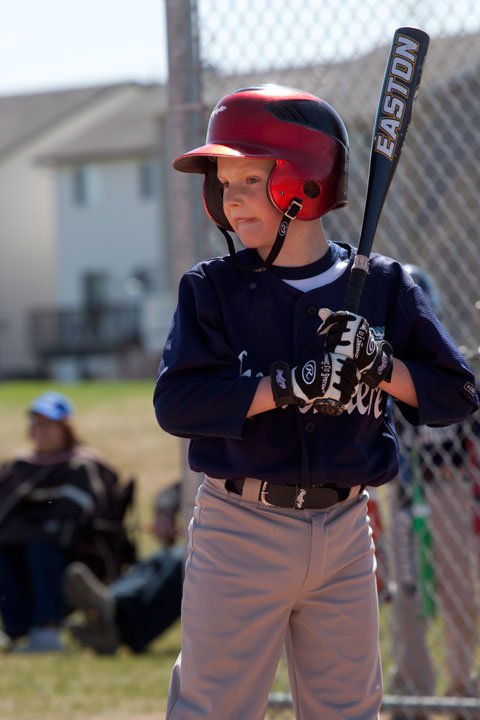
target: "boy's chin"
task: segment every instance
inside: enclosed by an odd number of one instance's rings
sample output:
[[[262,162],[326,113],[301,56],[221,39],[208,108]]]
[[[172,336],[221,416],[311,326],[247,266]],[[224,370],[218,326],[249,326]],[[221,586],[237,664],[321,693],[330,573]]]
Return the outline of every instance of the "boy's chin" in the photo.
[[[252,238],[247,235],[241,236],[240,234],[239,239],[244,248],[255,249],[262,257],[264,259],[266,258],[274,242],[267,244],[258,239]]]
[[[251,245],[242,244],[244,248],[246,248],[256,250],[256,251],[262,260],[264,260],[268,257],[271,246],[267,248],[263,246]]]

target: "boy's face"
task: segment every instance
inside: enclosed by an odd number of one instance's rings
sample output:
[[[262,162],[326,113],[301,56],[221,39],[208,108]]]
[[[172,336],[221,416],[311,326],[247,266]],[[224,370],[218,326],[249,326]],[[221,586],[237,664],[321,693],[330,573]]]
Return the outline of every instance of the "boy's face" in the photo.
[[[245,247],[257,249],[261,257],[265,259],[275,239],[282,215],[273,205],[267,197],[267,182],[275,162],[271,160],[246,158],[219,158],[217,164],[217,176],[223,188],[223,206],[225,214],[231,225]]]

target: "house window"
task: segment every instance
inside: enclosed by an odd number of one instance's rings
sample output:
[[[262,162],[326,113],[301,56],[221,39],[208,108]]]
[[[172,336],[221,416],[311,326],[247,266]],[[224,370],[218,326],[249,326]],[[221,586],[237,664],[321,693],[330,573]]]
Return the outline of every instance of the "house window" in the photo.
[[[90,165],[82,165],[73,169],[72,174],[72,196],[74,204],[78,206],[89,206],[93,205],[97,202],[99,195],[99,174],[98,169]]]
[[[108,304],[108,273],[100,271],[87,271],[83,276],[83,291],[84,305],[88,311],[93,311],[98,310],[104,307]]]
[[[138,178],[139,196],[143,199],[150,199],[156,197],[158,193],[158,175],[159,177],[158,166],[155,162],[150,161],[140,162],[138,169]]]

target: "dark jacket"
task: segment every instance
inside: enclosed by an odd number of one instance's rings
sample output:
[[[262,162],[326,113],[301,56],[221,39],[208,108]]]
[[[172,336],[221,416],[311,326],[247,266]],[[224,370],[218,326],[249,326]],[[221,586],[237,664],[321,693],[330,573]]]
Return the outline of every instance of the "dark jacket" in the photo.
[[[117,575],[121,565],[133,559],[133,545],[128,551],[127,546],[131,545],[123,524],[124,515],[133,498],[133,482],[121,487],[116,471],[94,450],[80,445],[70,450],[43,456],[32,454],[18,457],[0,468],[0,545],[23,544],[36,540],[46,540],[56,543],[71,552],[71,559],[81,559],[89,564],[99,577],[111,579]]]
[[[296,406],[276,409],[245,419],[261,377],[268,375],[272,361],[285,360],[293,367],[323,355],[324,337],[317,334],[320,308],[341,309],[345,297],[350,267],[355,253],[353,247],[331,244],[328,255],[307,269],[299,268],[298,273],[317,275],[325,270],[325,263],[344,269],[329,283],[305,293],[285,283],[281,273],[295,273],[297,268],[274,268],[260,273],[261,260],[255,250],[239,251],[237,264],[228,256],[203,262],[185,274],[180,284],[178,305],[161,363],[154,398],[158,422],[167,432],[191,439],[189,457],[191,469],[219,478],[253,477],[273,482],[307,487],[312,484],[336,483],[341,486],[364,485],[379,486],[395,477],[398,470],[398,445],[392,417],[392,402],[387,394],[362,384],[345,412],[338,417],[326,416],[308,408],[303,412]],[[418,410],[398,402],[401,413],[411,424],[440,426],[462,421],[479,406],[474,377],[450,337],[433,314],[420,288],[414,284],[398,262],[374,253],[359,310],[379,338],[383,336],[392,344],[395,356],[405,362],[413,378],[419,402]]]

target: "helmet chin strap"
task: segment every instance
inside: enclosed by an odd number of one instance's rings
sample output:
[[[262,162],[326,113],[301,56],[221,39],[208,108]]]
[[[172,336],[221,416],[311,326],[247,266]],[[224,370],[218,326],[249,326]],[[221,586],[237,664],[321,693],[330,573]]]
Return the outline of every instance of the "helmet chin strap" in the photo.
[[[264,271],[270,268],[279,254],[283,246],[290,221],[295,218],[302,208],[302,201],[298,198],[293,198],[283,216],[280,222],[275,241],[272,246],[267,257],[263,262],[263,266],[254,271],[258,272]],[[236,253],[233,241],[231,236],[227,230],[218,225],[217,226],[222,233],[226,240],[230,256],[236,261]]]

